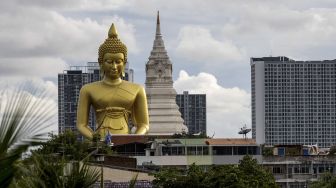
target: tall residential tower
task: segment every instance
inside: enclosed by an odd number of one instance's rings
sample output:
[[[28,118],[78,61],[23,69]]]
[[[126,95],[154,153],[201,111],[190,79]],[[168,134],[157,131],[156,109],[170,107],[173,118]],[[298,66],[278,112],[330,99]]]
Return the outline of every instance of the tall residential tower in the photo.
[[[196,134],[201,133],[205,135],[206,135],[206,94],[189,94],[189,92],[184,90],[183,94],[178,94],[176,97],[176,102],[179,107],[179,112],[180,110],[183,120],[184,118],[184,123],[188,128],[190,134]]]
[[[59,133],[63,133],[66,129],[67,130],[77,131],[76,124],[77,104],[80,90],[83,85],[100,80],[100,76],[98,63],[94,62],[88,62],[87,66],[74,66],[70,67],[70,70],[65,70],[63,74],[58,74],[58,127]],[[89,125],[94,131],[95,124],[95,120],[94,113],[90,112]]]
[[[321,147],[329,147],[336,144],[336,64],[336,60],[314,61],[297,61],[284,57],[265,57],[261,58],[251,58],[251,72],[252,116],[252,137],[256,139],[257,143],[274,145],[281,144],[301,144],[310,145],[317,144]]]

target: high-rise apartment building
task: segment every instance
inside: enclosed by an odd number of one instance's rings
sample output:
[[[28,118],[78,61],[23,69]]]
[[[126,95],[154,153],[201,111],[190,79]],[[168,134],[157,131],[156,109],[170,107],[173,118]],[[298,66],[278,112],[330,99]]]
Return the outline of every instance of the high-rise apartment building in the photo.
[[[183,94],[177,94],[176,98],[176,102],[179,107],[179,112],[180,110],[183,120],[184,118],[184,123],[188,128],[190,134],[195,134],[202,133],[206,135],[206,95],[204,94],[189,94],[189,92],[184,90]]]
[[[251,58],[251,78],[252,110],[252,137],[256,139],[257,143],[273,145],[282,144],[301,144],[310,145],[317,144],[321,147],[327,147],[336,144],[336,60],[312,61],[297,61],[284,57],[264,57],[262,58]]]
[[[80,90],[83,85],[100,80],[100,70],[99,66],[97,62],[88,62],[86,66],[71,66],[69,70],[65,70],[64,73],[58,74],[58,119],[59,133],[61,133],[68,129],[75,131],[77,130],[76,126],[77,106],[79,95]],[[133,82],[133,70],[128,68],[128,64],[126,64],[125,75],[124,79]],[[89,120],[89,125],[94,131],[95,125],[95,116],[93,110],[91,110]]]

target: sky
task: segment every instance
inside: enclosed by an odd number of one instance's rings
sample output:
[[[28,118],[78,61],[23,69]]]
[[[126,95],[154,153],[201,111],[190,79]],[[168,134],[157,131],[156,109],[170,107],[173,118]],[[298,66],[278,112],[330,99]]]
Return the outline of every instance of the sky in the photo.
[[[57,105],[57,74],[75,65],[84,65],[90,61],[97,61],[98,46],[107,38],[107,32],[111,24],[115,23],[121,39],[128,47],[128,61],[135,74],[135,82],[144,85],[145,77],[145,65],[148,59],[153,43],[155,32],[157,11],[160,11],[161,30],[167,51],[173,66],[174,87],[179,94],[186,90],[192,93],[207,93],[207,131],[209,136],[230,138],[243,136],[237,134],[241,126],[251,127],[250,57],[285,56],[297,60],[313,60],[336,59],[336,0],[287,0],[277,1],[255,0],[237,0],[233,1],[221,0],[172,0],[168,1],[150,0],[60,0],[56,1],[38,0],[5,0],[0,2],[0,90],[29,79],[35,79],[49,90],[52,94],[49,99]]]

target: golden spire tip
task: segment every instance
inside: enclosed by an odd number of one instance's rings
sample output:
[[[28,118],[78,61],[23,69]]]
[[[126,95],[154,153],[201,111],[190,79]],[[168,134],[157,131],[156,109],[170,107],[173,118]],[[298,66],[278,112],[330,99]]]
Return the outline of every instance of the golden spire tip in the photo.
[[[108,35],[109,38],[118,38],[118,34],[115,25],[114,27],[114,23],[113,22],[109,30]]]

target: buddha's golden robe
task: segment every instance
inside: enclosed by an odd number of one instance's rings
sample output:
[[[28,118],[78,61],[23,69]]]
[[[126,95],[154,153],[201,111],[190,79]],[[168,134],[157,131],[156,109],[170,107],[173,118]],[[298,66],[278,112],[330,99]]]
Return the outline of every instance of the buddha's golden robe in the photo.
[[[110,85],[102,81],[87,84],[82,87],[80,94],[77,112],[77,126],[80,132],[87,137],[91,139],[93,132],[88,126],[88,118],[91,105],[95,111],[96,117],[96,132],[99,132],[101,136],[105,136],[108,130],[112,134],[129,134],[128,121],[130,116],[132,117],[132,121],[137,128],[138,129],[143,128],[148,131],[149,126],[147,102],[145,99],[146,95],[144,89],[139,85],[127,81],[123,81],[117,85]]]

